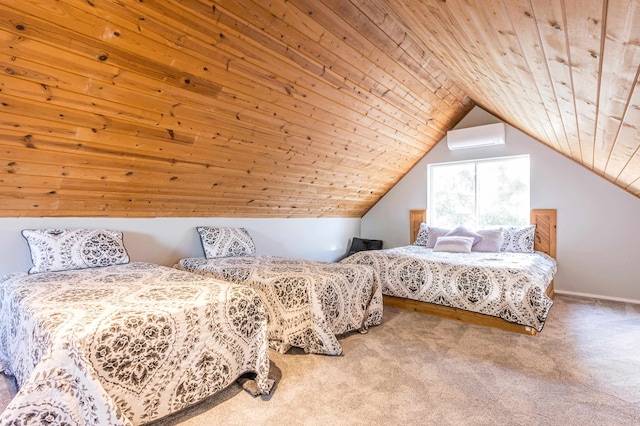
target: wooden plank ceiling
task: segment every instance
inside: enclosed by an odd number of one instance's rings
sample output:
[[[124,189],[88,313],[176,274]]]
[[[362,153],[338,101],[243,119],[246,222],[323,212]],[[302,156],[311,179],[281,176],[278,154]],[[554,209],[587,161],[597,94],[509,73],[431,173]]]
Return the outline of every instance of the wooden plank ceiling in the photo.
[[[635,195],[640,195],[640,93],[638,78],[640,59],[640,0],[489,0],[243,0],[0,0],[0,216],[114,216],[361,217],[476,104]]]

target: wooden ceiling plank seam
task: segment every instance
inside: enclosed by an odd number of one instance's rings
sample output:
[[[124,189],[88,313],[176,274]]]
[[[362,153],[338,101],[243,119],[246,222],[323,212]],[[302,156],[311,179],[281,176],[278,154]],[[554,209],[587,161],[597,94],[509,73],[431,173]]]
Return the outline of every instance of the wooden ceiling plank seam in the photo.
[[[465,108],[469,99],[466,93],[458,86],[453,87],[454,91],[450,85],[453,81],[444,73],[440,69],[432,68],[424,56],[424,50],[418,46],[410,33],[401,22],[398,16],[389,8],[383,9],[377,1],[359,0],[350,0],[354,7],[356,8],[376,27],[396,46],[402,50],[402,55],[407,55],[417,67],[417,69],[423,69],[429,64],[429,68],[425,70],[432,79],[438,83],[436,89],[445,88],[447,92],[453,96],[458,105],[448,104],[458,110]],[[404,62],[408,69],[415,71],[415,67]],[[384,38],[377,37],[378,40],[383,40]]]
[[[315,46],[306,42],[306,36],[299,26],[309,27],[304,23],[309,19],[301,20],[302,14],[298,13],[289,20],[290,24],[283,22],[283,16],[289,16],[293,13],[301,11],[294,7],[288,2],[270,2],[266,5],[264,1],[254,0],[253,3],[261,6],[263,10],[267,13],[277,17],[280,24],[289,27],[291,26],[299,32],[294,35],[285,34],[284,30],[274,25],[272,20],[267,24],[263,26],[265,31],[273,31],[272,36],[276,36],[279,30],[282,39],[287,40],[287,44],[291,49],[297,46],[301,49],[308,50],[310,55],[326,59],[321,59],[321,63],[334,65],[334,61],[329,59],[335,55],[339,57],[346,65],[350,65],[355,57],[356,52],[353,48],[345,53],[354,52],[348,57],[344,57],[340,55],[336,49],[329,49],[330,43],[336,44],[336,40],[325,41],[334,34],[326,31],[326,27],[321,27],[324,31],[316,37],[315,41],[324,49],[321,53],[313,50]],[[363,67],[362,73],[364,78],[368,78],[373,77],[375,82],[384,86],[383,91],[387,91],[392,87],[397,90],[397,79],[389,78],[385,78],[377,72],[383,70],[371,61],[370,67]],[[418,92],[419,93],[423,91],[419,88],[410,85],[402,88],[404,93]],[[446,98],[438,97],[438,101],[445,102],[450,107],[455,106],[448,103]],[[239,3],[233,2],[225,2],[224,8]],[[420,81],[419,84],[429,90],[433,88],[425,86],[425,81]],[[419,105],[420,111],[424,110],[425,106],[424,101]],[[329,66],[332,71],[336,70],[336,66]],[[352,81],[358,81],[358,79],[352,79]],[[348,44],[343,45],[350,48]],[[304,18],[309,18],[306,14]],[[371,84],[370,87],[376,86]],[[435,105],[437,107],[440,102]],[[433,108],[432,104],[429,108]]]
[[[61,111],[64,112],[64,110],[55,111],[55,114],[63,116],[68,122],[76,122],[76,124],[81,125],[93,124],[95,126],[90,132],[94,134],[104,131],[106,125],[103,121],[104,116],[99,114],[97,122],[93,123],[87,123],[80,118],[74,121],[70,114],[57,114]],[[144,136],[145,133],[139,130],[143,127],[138,124],[128,133],[134,136],[138,136],[141,132]],[[155,132],[160,134],[157,139],[164,142],[173,142],[173,140],[167,141],[165,132],[161,131]],[[8,108],[16,106],[15,101],[7,101],[3,107]],[[41,117],[43,113],[47,110],[43,107],[37,109]],[[0,97],[5,98],[10,95],[10,91],[5,90],[5,95],[0,95]],[[352,160],[353,160],[361,164],[357,157],[353,157]],[[152,133],[146,137],[154,138],[154,134]],[[322,161],[322,158],[317,157],[318,161]],[[353,166],[355,167],[360,167],[360,164]],[[2,80],[2,76],[0,76],[0,83]],[[23,112],[25,114],[24,110],[29,108],[23,108]],[[49,116],[53,119],[53,114]],[[332,150],[336,150],[335,146]],[[366,150],[362,150],[362,152],[366,152]],[[111,129],[114,126],[110,126]],[[150,129],[156,130],[154,129],[150,127]],[[78,136],[77,132],[75,136]]]
[[[491,91],[498,96],[491,101],[495,110],[498,99],[507,99],[511,102],[518,104],[523,101],[518,97],[510,96],[503,84],[508,80],[507,76],[500,72],[498,79],[493,78],[494,74],[500,69],[496,67],[491,68],[491,64],[482,62],[482,57],[489,58],[493,56],[482,41],[482,31],[477,28],[470,15],[466,10],[466,6],[457,1],[448,1],[450,2],[439,4],[438,8],[447,18],[449,22],[453,23],[452,27],[460,30],[454,33],[462,40],[466,41],[461,48],[462,56],[467,57],[467,62],[470,66],[467,72],[474,72],[477,77],[479,82],[482,87],[492,87]],[[511,120],[515,117],[521,122],[525,120],[525,115],[521,115],[522,108],[514,108],[504,109],[502,102],[499,102],[498,110],[503,109],[502,114]]]
[[[15,21],[21,24],[5,28],[24,38],[35,38],[41,40],[55,48],[65,49],[70,52],[80,52],[85,56],[101,62],[112,62],[117,61],[138,72],[142,70],[147,74],[153,76],[159,80],[169,81],[191,91],[206,92],[213,96],[219,91],[219,87],[210,83],[196,75],[190,75],[186,72],[164,64],[171,63],[174,58],[166,55],[169,51],[178,52],[163,46],[152,46],[147,44],[143,49],[139,43],[132,51],[123,50],[115,41],[129,39],[115,30],[108,30],[112,34],[106,35],[96,33],[98,28],[104,27],[91,22],[99,18],[85,14],[82,19],[73,20],[73,29],[64,27],[61,22],[54,23],[32,13],[35,8],[33,2],[26,1],[14,2],[10,6],[0,3],[0,9],[5,20],[10,22]],[[50,16],[50,10],[42,10],[46,17]],[[90,35],[82,33],[79,29],[86,29]],[[148,57],[153,55],[157,55],[153,60]],[[57,1],[58,6],[66,4]],[[108,45],[109,51],[104,50]],[[114,37],[115,32],[120,35]],[[186,71],[191,68],[185,67]],[[138,41],[144,40],[140,37]]]
[[[392,2],[386,3],[391,7],[413,28],[419,33],[426,31],[427,35],[422,35],[421,40],[430,40],[431,43],[423,43],[428,46],[437,46],[437,51],[445,56],[446,60],[440,60],[445,64],[462,62],[465,66],[462,73],[454,73],[450,76],[463,84],[464,88],[475,102],[481,97],[478,91],[473,89],[476,82],[480,81],[478,73],[487,74],[465,50],[464,46],[473,44],[464,33],[456,33],[452,25],[446,25],[447,19],[442,13],[442,6],[425,7],[419,10],[413,9],[411,4]],[[505,99],[505,95],[497,90],[490,82],[485,82],[483,87],[489,91],[490,95],[483,98]],[[415,19],[420,16],[424,16],[432,25],[423,29]],[[493,111],[497,110],[503,116],[508,117],[507,110],[500,105],[492,103]],[[444,36],[436,37],[436,33],[431,36],[431,31],[438,31],[442,34],[449,34],[444,42]],[[447,41],[454,44],[455,48],[441,44]],[[456,55],[457,61],[449,55],[453,52],[460,52]],[[448,20],[456,19],[449,15]],[[439,16],[433,15],[440,12]],[[430,51],[436,51],[435,47]]]
[[[440,97],[437,92],[444,87],[439,81],[436,85],[431,82],[436,80],[428,70],[416,64],[411,56],[406,57],[412,62],[408,63],[403,59],[404,50],[400,49],[398,45],[391,40],[388,35],[375,26],[359,23],[363,19],[371,23],[371,18],[362,12],[360,8],[348,1],[336,2],[329,0],[321,2],[326,6],[333,11],[337,19],[340,19],[360,34],[384,55],[383,58],[376,56],[376,61],[380,61],[386,58],[401,67],[393,68],[393,74],[397,76],[396,79],[401,78],[402,83],[412,90],[407,90],[407,94],[426,93],[420,90],[413,89],[412,81],[424,87],[427,93],[431,93],[446,103],[446,97]],[[417,70],[427,74],[422,79],[418,79],[416,75]],[[352,38],[347,38],[346,43],[354,48]],[[460,109],[456,104],[448,104],[449,108]],[[306,5],[295,2],[296,7],[305,7]],[[363,32],[363,27],[370,31],[367,33]],[[342,13],[338,14],[337,7]],[[373,36],[373,41],[370,36]]]
[[[592,161],[590,170],[593,172],[602,176],[604,170],[599,170],[596,166],[596,147],[598,143],[598,123],[600,122],[601,106],[600,108],[603,89],[604,61],[604,56],[605,49],[608,14],[608,0],[603,0],[603,8],[601,18],[601,25],[600,44],[598,52],[599,59],[598,78],[597,87],[596,108],[594,122],[594,127],[593,131],[594,135],[594,140],[591,154]]]
[[[585,164],[583,156],[584,146],[582,142],[582,134],[580,131],[579,115],[576,101],[577,96],[574,75],[574,64],[572,60],[571,49],[569,43],[569,28],[568,24],[566,4],[565,0],[561,0],[562,12],[562,26],[564,29],[564,34],[566,54],[568,69],[568,73],[570,84],[569,88],[572,95],[571,101],[573,108],[571,112],[575,121],[575,135],[578,146],[579,161],[581,164]],[[578,155],[572,152],[572,157],[574,158],[578,157]],[[573,146],[570,139],[570,147]]]
[[[268,198],[284,196],[288,197],[292,194],[296,194],[300,197],[318,201],[324,199],[345,200],[374,200],[380,196],[381,190],[372,187],[347,189],[349,192],[345,194],[344,184],[339,187],[319,184],[301,185],[294,187],[276,179],[265,179],[253,185],[238,185],[227,183],[226,176],[211,183],[199,181],[200,186],[190,184],[181,186],[178,182],[170,187],[166,187],[153,189],[141,179],[122,181],[110,181],[94,179],[93,175],[87,177],[77,176],[53,177],[48,175],[49,171],[41,168],[28,168],[16,163],[6,169],[6,173],[0,181],[9,186],[19,188],[29,184],[29,188],[38,188],[47,189],[51,192],[61,189],[75,189],[86,188],[88,184],[93,188],[98,188],[101,192],[136,192],[141,193],[176,194],[184,197],[209,191],[213,194],[243,194],[246,200],[257,197]],[[318,196],[319,187],[322,191],[322,196]],[[145,191],[134,190],[139,187]],[[76,167],[80,172],[82,167]],[[51,169],[50,165],[44,165]],[[268,190],[268,195],[264,194]],[[36,184],[31,183],[35,180]]]
[[[622,124],[616,137],[615,142],[608,161],[605,176],[614,183],[625,188],[634,180],[640,170],[635,159],[640,149],[640,66],[639,64],[636,74],[632,90],[627,102],[622,120]]]
[[[317,105],[317,103],[314,104]]]
[[[483,7],[479,7],[483,12],[477,14],[485,18],[482,24],[485,28],[493,28],[500,56],[494,58],[494,63],[498,65],[503,64],[508,65],[504,70],[507,75],[515,75],[515,81],[522,90],[519,90],[529,109],[530,115],[522,125],[535,131],[537,135],[536,139],[548,141],[552,144],[555,136],[554,132],[549,133],[547,129],[551,126],[541,125],[547,117],[543,107],[542,113],[539,108],[543,106],[543,101],[535,85],[530,78],[531,72],[527,64],[520,55],[521,49],[520,45],[512,40],[515,35],[514,29],[501,0],[493,0],[489,2],[483,2]],[[507,62],[511,57],[511,63]],[[514,87],[510,83],[508,87]],[[507,52],[511,52],[510,56]]]
[[[98,187],[102,192],[127,193],[135,193],[141,195],[151,193],[155,193],[186,198],[193,196],[204,196],[201,188],[168,188],[164,190],[151,188],[147,185],[139,183],[128,183],[100,182],[98,186],[94,181],[79,179],[65,179],[63,184],[61,183],[60,189],[79,190],[86,189],[87,184]],[[336,188],[323,188],[322,194],[318,194],[318,190],[312,191],[305,188],[275,187],[270,184],[268,199],[273,200],[288,200],[292,194],[301,199],[313,201],[333,199],[334,200],[364,201],[371,202],[378,198],[378,194],[356,192],[346,195]],[[254,186],[238,187],[222,184],[208,189],[216,189],[210,193],[220,197],[251,199],[264,197],[264,187]],[[34,188],[50,188],[51,184],[47,180],[39,185],[30,185]],[[15,179],[12,187],[18,187],[19,180]],[[32,179],[37,177],[27,176]]]
[[[268,167],[262,167],[255,163],[246,168],[232,168],[229,164],[217,165],[208,165],[204,167],[192,166],[197,169],[189,173],[183,169],[189,170],[192,165],[184,163],[177,165],[171,163],[171,167],[159,168],[162,164],[154,161],[144,160],[136,158],[130,159],[117,156],[87,156],[80,153],[53,151],[47,151],[47,159],[35,157],[33,150],[38,148],[18,146],[22,140],[10,146],[5,143],[0,144],[4,156],[11,155],[7,164],[35,164],[44,167],[54,160],[57,167],[74,167],[85,169],[98,179],[106,179],[109,174],[104,171],[118,172],[122,176],[111,177],[126,180],[131,180],[143,173],[154,173],[148,176],[150,184],[183,180],[194,184],[203,177],[201,169],[211,172],[218,170],[223,174],[215,176],[243,177],[247,174],[260,178],[268,178],[272,176],[294,184],[305,180],[314,181],[318,186],[335,185],[346,188],[362,190],[362,187],[344,185],[350,181],[344,179],[341,173],[328,170],[316,170],[310,174],[308,168],[289,164],[284,165],[282,169],[275,169]],[[384,187],[388,185],[387,180],[374,176],[356,174],[348,175],[352,180],[361,179],[373,187],[377,184]]]
[[[419,68],[423,68],[431,63],[426,59],[424,54],[425,50],[416,42],[413,36],[397,14],[389,7],[384,8],[378,1],[364,0],[357,1],[357,4],[350,0],[363,14],[391,40],[407,55],[414,61]],[[454,81],[445,73],[441,72],[435,73],[433,68],[430,65],[429,74],[439,83],[439,87],[443,87],[450,91],[449,82]],[[457,110],[468,108],[470,98],[463,89],[456,85],[455,87],[458,94],[454,96],[460,104]],[[374,18],[381,16],[385,16],[382,20]],[[391,16],[394,16],[390,19],[385,19]],[[422,54],[417,51],[420,50]]]
[[[519,39],[517,29],[503,0],[498,0],[491,3],[491,12],[500,17],[499,23],[503,29],[496,32],[501,35],[499,39],[504,41],[503,47],[506,59],[511,58],[511,65],[517,75],[521,90],[528,100],[532,109],[532,114],[525,123],[519,125],[527,129],[526,134],[532,134],[534,139],[546,141],[549,146],[556,151],[560,144],[554,127],[551,122],[544,97],[534,74],[535,70],[528,60],[523,46]]]
[[[606,9],[606,0],[590,0],[581,2],[569,1],[564,3],[565,11],[564,15],[570,66],[578,132],[581,150],[582,163],[589,169],[593,169],[593,152],[595,144],[595,134],[600,77],[601,57],[601,46],[604,27],[602,17]]]
[[[157,50],[157,49],[156,48],[156,50]]]
[[[582,163],[582,159],[577,155],[581,153],[578,134],[573,92],[566,40],[566,27],[564,27],[564,10],[561,3],[554,0],[537,0],[532,3],[533,12],[537,22],[542,46],[545,52],[546,61],[559,109],[560,114],[567,137],[566,141],[569,149],[568,155]]]
[[[229,37],[224,37],[219,44],[219,46],[224,46],[229,44],[227,43],[233,43],[233,38]],[[243,59],[247,60],[249,58],[254,57],[258,58],[257,53],[257,51],[252,51],[252,55],[248,56]],[[265,47],[258,41],[255,41],[254,44],[255,47],[261,48]],[[319,73],[308,73],[307,75],[317,77],[315,76]],[[238,31],[237,29],[233,29],[232,27],[227,26],[228,29],[232,29],[233,30]],[[251,37],[247,35],[247,39],[251,39]],[[243,34],[239,32],[238,33],[241,37]],[[256,30],[251,29],[253,32],[254,34]],[[320,64],[316,67],[320,68]],[[258,65],[253,62],[251,62],[255,65]],[[180,5],[177,2],[176,5]],[[342,86],[341,84],[342,88],[344,88],[343,84]],[[409,120],[404,121],[409,122],[410,118]],[[281,44],[279,41],[277,42]],[[397,111],[401,113],[399,110]],[[219,6],[218,9],[216,10],[219,10]],[[358,99],[362,100],[361,98]],[[286,58],[289,59],[291,58]]]
[[[597,127],[597,139],[596,154],[594,158],[594,171],[606,178],[609,168],[608,164],[623,125],[623,118],[628,107],[633,90],[633,85],[637,73],[636,68],[640,61],[640,43],[633,41],[633,37],[637,32],[637,24],[640,20],[640,2],[632,0],[608,0],[606,27],[606,38],[604,43],[602,80]],[[630,72],[629,66],[633,66],[633,72]]]
[[[552,87],[549,73],[544,60],[544,53],[540,56],[538,50],[542,48],[539,33],[533,18],[533,10],[526,7],[525,1],[530,5],[527,0],[516,2],[506,2],[502,0],[502,6],[509,21],[516,38],[519,49],[523,54],[523,58],[526,67],[530,73],[532,82],[542,102],[545,118],[541,119],[542,123],[548,123],[549,129],[546,133],[549,135],[548,145],[556,151],[564,155],[557,125],[550,114],[552,110],[559,112]],[[522,42],[523,34],[529,39],[533,39],[539,41],[533,45]],[[532,135],[529,125],[526,129],[520,129],[524,133]],[[542,140],[538,136],[533,139]],[[560,130],[565,137],[564,130]]]
[[[250,209],[246,206],[236,207],[227,207],[213,203],[209,206],[195,206],[191,209],[162,202],[154,202],[144,206],[136,205],[110,204],[109,202],[91,201],[57,201],[42,199],[34,199],[33,203],[29,201],[18,204],[20,200],[8,200],[17,205],[20,210],[29,212],[28,208],[33,207],[28,216],[33,216],[33,210],[46,206],[46,211],[53,210],[59,210],[74,213],[61,215],[47,213],[46,217],[182,217],[201,217],[208,218],[212,217],[210,211],[211,207],[216,208],[217,217],[250,217],[254,218],[267,217],[291,218],[296,217],[341,218],[359,218],[362,210],[349,209],[340,207],[332,210],[321,210],[319,214],[312,214],[317,210],[310,207],[303,207],[280,205],[276,205],[269,208],[273,213],[266,213],[264,208],[258,208]],[[0,216],[9,217],[16,217],[14,211],[0,210]],[[90,215],[79,213],[85,211],[97,212]],[[104,216],[99,212],[105,212]],[[160,216],[158,212],[164,212]],[[245,213],[249,211],[249,216]]]
[[[118,135],[117,140],[101,137],[106,131],[84,128],[84,133],[89,137],[82,138],[80,134],[83,129],[70,127],[69,130],[61,130],[59,136],[65,138],[72,138],[69,140],[77,146],[81,142],[90,143],[106,143],[110,152],[118,152],[141,156],[162,159],[169,162],[182,161],[189,161],[192,156],[192,152],[186,152],[181,148],[159,143],[151,150],[150,139],[139,140],[137,135],[131,136]],[[56,129],[45,121],[32,123],[27,129],[23,124],[20,133],[24,138],[30,134],[41,135],[45,137],[51,137],[51,129]],[[234,148],[218,144],[212,147],[207,147],[198,150],[199,154],[209,152],[216,157],[223,156],[222,159],[230,160],[234,154]],[[294,147],[283,150],[283,156],[277,157],[274,153],[257,151],[253,145],[250,152],[246,155],[249,159],[262,158],[266,157],[278,161],[287,160],[291,158],[286,156]],[[1,126],[11,130],[16,130],[17,122],[9,120]],[[340,164],[344,162],[346,166],[360,169],[364,163],[365,167],[371,163],[363,162],[351,166],[348,161],[341,159]],[[379,171],[384,170],[400,172],[396,167],[390,169],[384,164],[379,165],[375,167],[379,167]],[[228,135],[228,140],[233,141],[232,137]],[[335,147],[337,154],[339,147]],[[237,140],[237,144],[243,140]],[[217,135],[224,136],[217,132]],[[32,118],[31,121],[38,120]]]
[[[158,115],[151,119],[158,119],[158,116],[162,115],[162,121],[164,118],[175,121],[171,127],[176,128],[179,126],[175,125],[176,120],[179,124],[181,118],[174,113],[175,109],[167,113],[157,113],[153,112]],[[14,76],[20,75],[21,71],[20,69],[13,69],[12,72]],[[211,120],[211,117],[207,117],[201,121],[203,123],[207,121],[207,119]],[[53,89],[50,88],[45,88],[46,91],[49,92]],[[97,98],[96,103],[104,99]],[[200,128],[199,131],[202,132],[207,129]],[[402,147],[394,146],[394,150]],[[118,112],[117,116],[122,116]],[[188,114],[192,117],[193,117],[193,114]],[[114,108],[114,110],[118,110],[118,108]],[[194,126],[191,123],[190,126]],[[161,120],[157,120],[160,122]],[[109,88],[109,86],[106,87]],[[49,94],[46,95],[49,96]],[[169,135],[164,135],[167,136]],[[421,152],[423,151],[418,151]]]
[[[427,129],[428,123],[420,124],[416,127],[393,128],[388,124],[388,120],[381,115],[382,111],[376,104],[380,99],[373,100],[364,92],[369,93],[367,90],[342,84],[340,87],[333,87],[339,90],[326,91],[313,90],[323,79],[312,73],[308,73],[294,77],[293,70],[286,69],[280,69],[280,74],[272,78],[283,77],[292,81],[295,90],[291,90],[292,96],[297,97],[302,96],[307,98],[311,95],[320,96],[349,109],[354,113],[360,115],[360,119],[368,118],[372,123],[367,127],[390,137],[402,133],[410,139],[420,140],[433,138],[430,134],[433,129]],[[389,116],[397,123],[407,123],[415,121],[387,102],[388,110],[399,116]],[[232,61],[229,69],[240,66],[242,62]],[[249,57],[242,61],[254,65],[259,65]]]
[[[80,201],[101,200],[115,202],[148,204],[154,201],[159,201],[172,204],[181,204],[187,199],[194,205],[207,205],[207,203],[215,203],[228,202],[230,206],[243,206],[247,205],[258,206],[269,206],[287,204],[294,204],[300,207],[311,207],[316,203],[325,201],[325,197],[319,198],[297,197],[295,193],[294,196],[281,199],[254,199],[245,195],[241,198],[231,197],[227,194],[201,195],[191,194],[187,197],[174,194],[160,193],[143,193],[132,191],[125,193],[113,191],[100,192],[63,188],[53,192],[46,189],[16,187],[12,190],[5,189],[2,193],[2,197],[17,199],[35,197],[47,197],[51,195],[60,195],[66,200],[76,200]],[[342,207],[351,208],[362,203],[362,199],[335,199],[331,197],[326,198],[334,203],[338,202]]]
[[[569,84],[562,81],[556,81],[555,76],[561,76],[565,77],[569,75],[568,71],[564,68],[568,62],[562,53],[566,53],[566,44],[564,34],[565,29],[559,24],[565,21],[557,16],[563,16],[563,11],[559,9],[560,3],[553,3],[553,0],[530,0],[531,7],[538,31],[540,45],[544,53],[544,58],[551,85],[554,95],[554,99],[558,109],[558,118],[560,119],[565,137],[560,139],[562,146],[561,150],[567,157],[574,158],[573,154],[576,150],[575,142],[577,138],[577,129],[573,120],[575,126],[571,127],[571,118],[567,116],[572,108],[573,94]],[[548,43],[550,39],[554,41],[560,40],[564,48],[554,48]],[[563,37],[558,36],[556,31],[563,31]],[[569,102],[570,109],[565,108]]]
[[[168,179],[157,180],[152,173],[136,172],[125,178],[110,176],[106,173],[102,175],[105,179],[96,178],[84,167],[71,167],[65,166],[57,167],[48,165],[11,162],[4,172],[22,178],[26,181],[35,177],[39,180],[65,176],[61,185],[48,188],[50,194],[56,194],[61,188],[65,188],[65,182],[70,180],[83,181],[88,184],[95,181],[95,184],[107,182],[117,185],[151,185],[159,182],[165,187],[171,184],[171,191],[192,191],[196,189],[203,191],[208,191],[209,195],[217,193],[217,187],[222,186],[231,189],[241,188],[247,200],[265,198],[265,187],[270,190],[270,184],[281,185],[284,180],[274,177],[261,179],[259,184],[251,185],[226,183],[226,177],[222,176],[214,182],[209,181],[198,186],[199,181],[192,181],[188,183],[182,184],[186,179],[179,181],[172,181]],[[356,195],[343,196],[344,193],[355,194],[369,200],[374,199],[387,191],[387,187],[377,188],[373,186],[353,186],[342,183],[336,185],[319,183],[309,180],[309,182],[295,182],[290,185],[288,195],[299,193],[304,194],[308,193],[310,197],[320,204],[322,200],[329,199],[333,200],[354,199]],[[330,197],[317,197],[318,191],[332,196]],[[124,199],[128,198],[128,192],[123,192],[120,197]],[[29,189],[25,185],[21,185],[22,188]]]
[[[111,194],[99,194],[95,192],[60,190],[59,192],[66,197],[59,200],[66,202],[108,202],[124,206],[139,205],[152,210],[154,202],[161,201],[168,205],[173,205],[177,208],[189,210],[197,206],[206,208],[208,204],[212,206],[223,205],[229,208],[245,206],[255,208],[261,204],[276,207],[295,205],[300,208],[314,208],[314,204],[323,209],[330,210],[344,209],[352,211],[359,210],[360,201],[350,201],[331,199],[329,204],[319,203],[317,199],[311,202],[300,200],[300,202],[289,199],[285,201],[274,200],[230,199],[223,197],[212,197],[195,199],[190,196],[189,201],[194,200],[193,205],[185,205],[185,200],[171,195],[145,194],[140,198],[130,194],[115,195]],[[15,192],[5,191],[0,195],[0,200],[35,200],[40,199],[46,202],[53,202],[58,201],[56,194],[49,191],[32,188],[17,188]],[[5,207],[0,207],[0,210],[9,210]]]

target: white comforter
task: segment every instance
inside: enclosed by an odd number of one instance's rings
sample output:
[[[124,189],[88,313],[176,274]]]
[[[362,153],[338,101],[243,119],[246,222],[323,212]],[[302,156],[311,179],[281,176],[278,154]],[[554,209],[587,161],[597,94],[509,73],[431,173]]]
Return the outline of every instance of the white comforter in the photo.
[[[458,308],[497,317],[541,331],[553,301],[544,293],[553,278],[557,269],[556,260],[542,253],[513,253],[509,252],[491,253],[474,252],[466,253],[433,252],[432,249],[413,245],[384,250],[359,252],[341,261],[347,264],[370,265],[379,273],[383,294]]]
[[[269,318],[269,340],[272,348],[283,353],[293,346],[303,348],[306,352],[333,355],[342,354],[342,349],[335,336],[354,330],[366,330],[369,326],[378,325],[382,319],[382,295],[377,275],[371,267],[292,259],[272,256],[241,256],[212,259],[196,258],[183,259],[176,266],[181,269],[251,286],[262,296]]]
[[[269,366],[266,316],[260,298],[252,289],[160,266],[144,263],[133,263],[127,265],[30,275],[23,273],[6,275],[0,279],[0,371],[15,375],[20,391],[0,417],[1,424],[32,424],[109,425],[146,423],[177,411],[221,390],[247,372],[256,373],[256,382],[259,392],[268,393],[273,383],[267,378]]]

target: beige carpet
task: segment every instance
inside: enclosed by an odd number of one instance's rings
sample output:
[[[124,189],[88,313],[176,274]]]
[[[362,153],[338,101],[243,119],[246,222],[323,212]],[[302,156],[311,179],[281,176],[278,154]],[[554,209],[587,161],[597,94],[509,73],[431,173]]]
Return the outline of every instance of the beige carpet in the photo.
[[[184,425],[372,425],[508,425],[640,425],[640,305],[562,296],[558,296],[543,332],[533,337],[450,321],[390,308],[385,309],[383,324],[370,330],[367,335],[351,334],[341,339],[345,355],[338,357],[306,355],[295,350],[283,355],[272,352],[272,376],[279,382],[271,399],[253,398],[236,384],[215,397],[170,418],[159,421],[153,426]],[[6,405],[15,391],[9,378],[0,381],[0,403]]]

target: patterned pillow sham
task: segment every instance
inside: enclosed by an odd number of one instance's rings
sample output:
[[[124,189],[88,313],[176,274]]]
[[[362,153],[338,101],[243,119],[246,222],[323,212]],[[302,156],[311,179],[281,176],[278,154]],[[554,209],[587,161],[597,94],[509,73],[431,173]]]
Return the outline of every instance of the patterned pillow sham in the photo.
[[[414,245],[422,246],[426,246],[428,239],[428,227],[426,223],[422,222],[420,226],[418,234],[414,243]]]
[[[209,259],[216,258],[236,256],[245,256],[255,254],[256,250],[254,243],[248,231],[244,228],[206,227],[197,227],[205,254],[205,257]]]
[[[499,251],[506,252],[511,252],[534,253],[534,247],[535,233],[536,225],[534,224],[518,227],[510,227],[502,228],[504,240]]]
[[[27,241],[31,254],[32,261],[34,266],[28,271],[29,274],[109,266],[129,263],[129,256],[124,245],[122,232],[102,229],[37,229],[35,230],[23,230],[22,234]]]
[[[457,236],[444,236],[438,238],[435,245],[433,249],[434,252],[442,252],[465,253],[470,253],[473,245],[474,239],[473,237]]]

